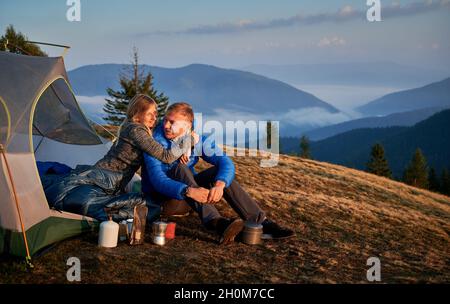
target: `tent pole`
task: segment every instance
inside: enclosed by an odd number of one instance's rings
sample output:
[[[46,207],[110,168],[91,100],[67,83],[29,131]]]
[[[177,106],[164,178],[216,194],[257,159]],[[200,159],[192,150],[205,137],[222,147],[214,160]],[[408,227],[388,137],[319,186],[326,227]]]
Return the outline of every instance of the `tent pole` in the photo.
[[[117,136],[112,133],[103,126],[100,124],[91,119],[87,119],[90,120],[88,121],[100,127],[104,130],[109,134],[111,135],[113,139],[111,140],[113,143],[117,140]]]
[[[62,57],[64,58],[67,53],[69,49],[70,48],[66,47],[63,52],[61,56]]]
[[[36,44],[46,45],[48,46],[59,47],[64,48],[64,50],[61,56],[61,57],[65,58],[64,57],[69,49],[70,49],[70,46],[57,44],[41,42],[33,41],[27,41],[25,42]]]
[[[15,187],[9,165],[6,157],[4,145],[0,144],[0,152],[2,155],[5,162],[8,174],[12,187],[15,201],[21,225],[23,237],[27,255],[26,258],[26,262],[29,267],[32,268],[34,267],[32,263],[31,262],[31,258],[27,240],[25,229],[23,222],[19,204]]]

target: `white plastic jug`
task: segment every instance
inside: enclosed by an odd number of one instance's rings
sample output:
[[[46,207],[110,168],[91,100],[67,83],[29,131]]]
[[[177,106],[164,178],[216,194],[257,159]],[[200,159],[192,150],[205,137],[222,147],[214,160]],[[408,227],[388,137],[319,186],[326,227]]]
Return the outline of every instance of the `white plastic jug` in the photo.
[[[98,245],[102,247],[112,248],[117,246],[119,230],[119,224],[115,223],[110,217],[109,220],[101,223],[100,226],[99,234]]]

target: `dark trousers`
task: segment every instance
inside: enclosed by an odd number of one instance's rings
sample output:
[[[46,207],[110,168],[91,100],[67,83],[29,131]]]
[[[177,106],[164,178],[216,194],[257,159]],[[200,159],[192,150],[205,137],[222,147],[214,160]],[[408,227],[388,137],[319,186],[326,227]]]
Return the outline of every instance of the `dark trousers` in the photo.
[[[259,224],[263,222],[265,218],[265,212],[260,208],[255,200],[251,198],[247,192],[240,186],[238,182],[233,181],[230,186],[224,189],[223,197],[236,213],[245,221],[251,221]],[[217,169],[214,167],[209,168],[195,175],[192,172],[185,164],[178,164],[168,172],[169,177],[193,187],[203,187],[209,189],[214,186]],[[189,205],[193,210],[197,212],[203,225],[207,224],[210,220],[222,217],[213,204],[201,204],[190,198],[183,200],[166,199],[163,205],[163,213],[168,214],[171,210],[164,210],[164,206],[174,206],[180,210],[181,206]]]

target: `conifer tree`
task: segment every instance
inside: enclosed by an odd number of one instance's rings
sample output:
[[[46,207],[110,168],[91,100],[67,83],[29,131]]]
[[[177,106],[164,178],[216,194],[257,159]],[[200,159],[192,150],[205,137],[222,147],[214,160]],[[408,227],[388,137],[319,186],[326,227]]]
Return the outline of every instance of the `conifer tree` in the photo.
[[[440,186],[440,182],[435,170],[432,166],[429,171],[428,176],[429,190],[437,192],[440,192],[441,188]]]
[[[367,172],[381,176],[392,178],[392,173],[389,167],[388,161],[386,160],[385,156],[384,147],[379,143],[377,143],[372,147],[371,152],[371,157],[368,163],[367,164]]]
[[[158,106],[158,116],[160,120],[163,117],[167,108],[169,100],[163,93],[159,93],[153,86],[153,75],[149,72],[144,74],[139,65],[139,58],[137,49],[133,47],[133,55],[131,69],[120,75],[120,81],[121,90],[116,91],[111,88],[107,88],[107,94],[111,97],[106,99],[106,103],[102,109],[108,114],[104,119],[112,125],[119,126],[125,118],[128,105],[130,100],[137,94],[141,93],[149,96],[154,99]]]
[[[440,192],[446,195],[449,195],[450,197],[450,177],[449,172],[447,168],[446,168],[444,169],[443,169],[441,177],[441,190]]]
[[[303,135],[300,140],[300,154],[299,156],[306,159],[311,159],[310,143],[308,137],[304,135]]]
[[[25,35],[20,32],[16,32],[16,31],[12,25],[9,25],[6,29],[5,34],[0,37],[0,51],[7,51],[18,54],[36,56],[42,56],[47,57],[47,54],[41,50],[39,46],[33,43],[29,43],[28,39]]]
[[[404,173],[404,179],[403,177],[404,182],[410,185],[421,188],[428,189],[428,173],[427,162],[421,150],[417,148],[411,161],[409,165],[406,169]]]

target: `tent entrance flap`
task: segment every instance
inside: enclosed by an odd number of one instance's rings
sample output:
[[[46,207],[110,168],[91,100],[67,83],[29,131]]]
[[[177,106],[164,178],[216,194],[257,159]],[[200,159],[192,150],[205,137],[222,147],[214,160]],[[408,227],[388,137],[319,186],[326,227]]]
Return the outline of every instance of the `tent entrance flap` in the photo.
[[[82,113],[70,88],[64,78],[59,78],[49,85],[38,99],[32,119],[32,131],[34,135],[40,135],[63,143],[81,145],[90,145],[103,144],[98,136]]]

